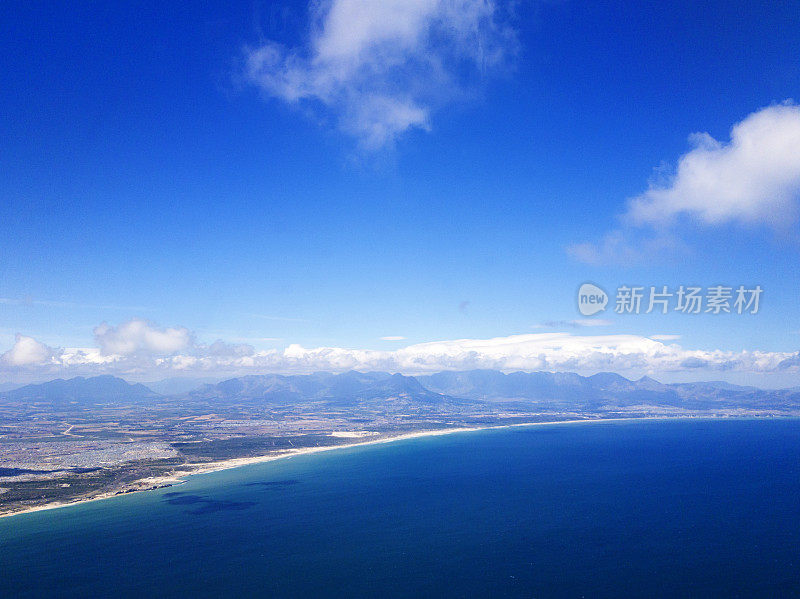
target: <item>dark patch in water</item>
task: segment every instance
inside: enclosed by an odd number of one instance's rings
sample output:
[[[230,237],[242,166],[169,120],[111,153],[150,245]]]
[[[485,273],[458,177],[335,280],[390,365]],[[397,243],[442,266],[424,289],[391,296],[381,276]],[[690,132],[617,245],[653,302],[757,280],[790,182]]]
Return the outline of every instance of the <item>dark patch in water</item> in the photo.
[[[200,505],[195,509],[186,511],[186,513],[198,515],[228,510],[241,510],[249,508],[256,504],[253,502],[241,502],[225,500],[214,500],[202,496],[186,494],[185,492],[171,492],[164,495],[165,501],[172,505]]]
[[[255,505],[255,502],[218,501],[212,500],[205,500],[205,505],[196,509],[187,511],[188,513],[198,515],[228,510],[242,510],[247,509]]]
[[[204,498],[200,496],[194,495],[183,495],[181,496],[172,497],[167,500],[169,504],[176,505],[188,505],[206,501],[209,501]]]

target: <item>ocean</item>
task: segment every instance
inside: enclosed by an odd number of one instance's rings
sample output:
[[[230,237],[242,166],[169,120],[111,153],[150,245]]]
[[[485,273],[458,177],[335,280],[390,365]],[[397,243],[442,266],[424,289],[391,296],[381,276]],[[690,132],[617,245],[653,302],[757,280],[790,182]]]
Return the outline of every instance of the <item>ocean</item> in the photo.
[[[476,431],[328,451],[190,477],[185,485],[0,519],[0,597],[505,597],[800,597],[800,420],[672,420],[560,424]]]

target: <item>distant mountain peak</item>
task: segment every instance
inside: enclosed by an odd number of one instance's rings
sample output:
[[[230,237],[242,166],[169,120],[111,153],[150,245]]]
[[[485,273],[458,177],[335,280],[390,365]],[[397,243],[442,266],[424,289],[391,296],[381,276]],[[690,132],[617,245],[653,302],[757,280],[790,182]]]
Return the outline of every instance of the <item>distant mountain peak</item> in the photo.
[[[5,399],[15,401],[38,401],[55,403],[74,402],[102,403],[107,402],[136,401],[158,397],[156,393],[141,383],[131,383],[112,375],[100,375],[92,377],[79,376],[68,379],[56,379],[43,383],[26,385],[22,387],[0,394]]]

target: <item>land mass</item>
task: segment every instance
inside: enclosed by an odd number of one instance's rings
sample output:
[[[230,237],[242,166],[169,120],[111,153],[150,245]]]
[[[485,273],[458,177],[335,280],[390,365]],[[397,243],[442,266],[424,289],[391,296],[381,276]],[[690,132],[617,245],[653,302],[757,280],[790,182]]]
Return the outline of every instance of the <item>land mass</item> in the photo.
[[[317,373],[308,375],[259,375],[234,378],[167,396],[112,376],[55,380],[0,392],[0,515],[175,484],[188,474],[294,454],[362,443],[386,441],[403,436],[528,423],[629,418],[698,417],[800,417],[800,389],[763,390],[720,382],[664,384],[646,377],[634,381],[609,372],[586,377],[571,373],[525,372],[504,373],[487,369],[412,377],[378,372]],[[180,388],[192,387],[181,381]]]

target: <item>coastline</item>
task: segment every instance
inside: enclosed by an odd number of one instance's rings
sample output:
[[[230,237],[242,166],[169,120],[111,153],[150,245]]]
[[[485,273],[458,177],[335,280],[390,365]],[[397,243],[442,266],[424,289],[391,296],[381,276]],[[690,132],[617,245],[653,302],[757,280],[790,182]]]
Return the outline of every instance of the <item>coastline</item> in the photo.
[[[35,506],[14,512],[0,513],[0,519],[30,513],[67,507],[143,492],[166,488],[182,484],[191,476],[216,472],[250,465],[329,451],[387,443],[426,437],[448,435],[461,432],[470,432],[546,425],[630,421],[699,419],[691,416],[649,416],[637,418],[593,418],[553,421],[543,421],[472,427],[459,427],[406,433],[382,438],[331,446],[299,448],[260,456],[224,460],[199,464],[190,472],[167,476],[147,478],[134,481],[133,485],[142,484],[142,488],[135,488],[119,491],[102,493],[95,496],[68,502],[56,502]]]

